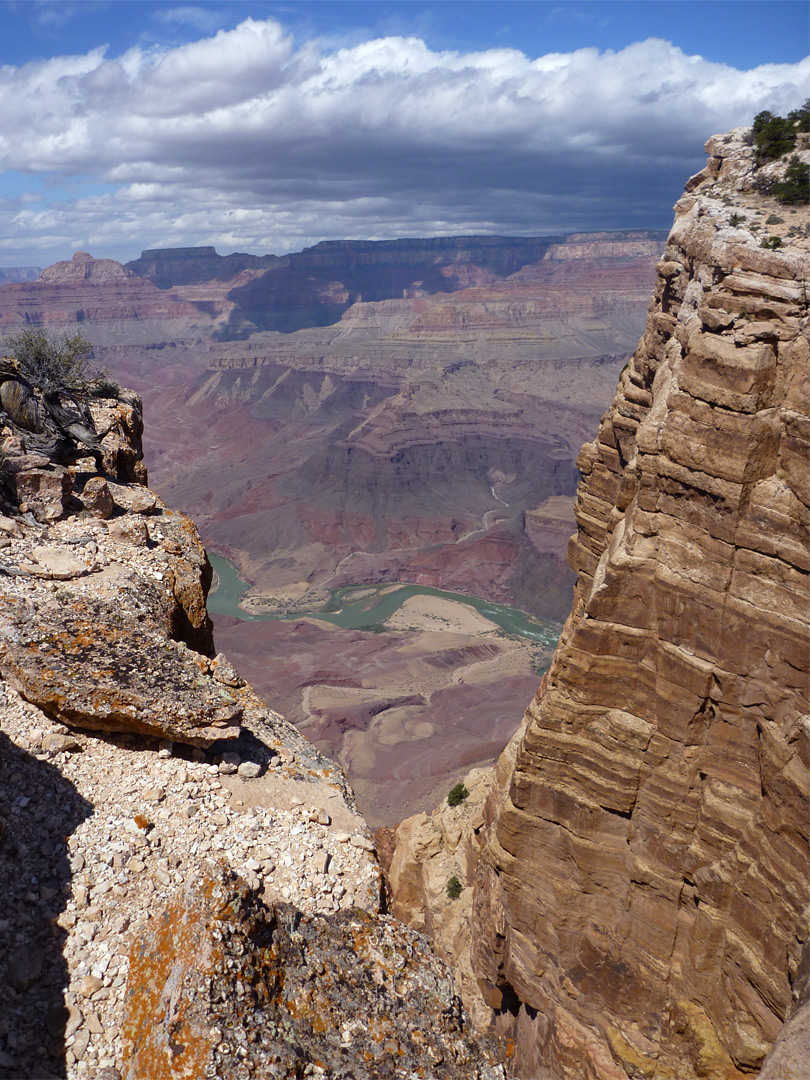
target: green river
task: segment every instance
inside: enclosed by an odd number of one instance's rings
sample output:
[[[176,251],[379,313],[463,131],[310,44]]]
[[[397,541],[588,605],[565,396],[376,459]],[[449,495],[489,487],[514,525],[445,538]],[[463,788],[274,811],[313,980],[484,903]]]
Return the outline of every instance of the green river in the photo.
[[[523,611],[462,594],[418,585],[404,584],[392,589],[392,584],[348,586],[334,591],[329,602],[320,610],[287,614],[260,615],[247,612],[239,606],[239,599],[250,586],[239,577],[236,567],[225,558],[209,553],[209,558],[217,576],[219,586],[208,596],[208,607],[211,614],[231,616],[246,621],[271,619],[287,621],[308,617],[326,621],[344,628],[366,630],[382,630],[386,621],[408,597],[419,595],[432,596],[466,604],[507,633],[526,638],[549,647],[555,645],[561,629],[560,624],[537,618]]]

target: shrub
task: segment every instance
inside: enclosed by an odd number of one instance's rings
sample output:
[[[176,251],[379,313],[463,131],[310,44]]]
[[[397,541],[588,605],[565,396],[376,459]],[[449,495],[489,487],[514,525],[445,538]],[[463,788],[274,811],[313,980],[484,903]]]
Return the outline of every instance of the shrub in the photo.
[[[770,237],[762,239],[760,246],[767,249],[775,250],[781,246],[782,242],[781,238],[777,236],[770,236]]]
[[[467,799],[469,792],[466,788],[463,782],[459,782],[448,792],[447,801],[449,806],[454,807],[459,805]]]
[[[90,380],[96,373],[89,368],[89,359],[92,354],[92,347],[79,333],[56,335],[41,329],[30,328],[6,337],[3,343],[4,352],[17,360],[21,374],[31,383],[42,388],[56,386],[76,392],[86,392]]]
[[[730,224],[732,227],[736,227],[740,225],[744,220],[743,216],[735,212],[730,219]]]
[[[766,224],[770,225],[783,223],[785,219],[777,214],[770,214],[766,220]]]
[[[795,155],[791,160],[781,181],[774,183],[771,187],[771,193],[782,203],[788,205],[810,204],[810,166],[800,161]]]
[[[757,161],[775,160],[794,149],[796,138],[796,130],[793,125],[788,119],[775,115],[768,110],[764,110],[755,116],[752,127]]]
[[[810,131],[810,98],[799,108],[791,111],[786,118],[775,115],[769,111],[765,110],[757,114],[753,121],[752,130],[753,143],[756,147],[756,161],[774,160],[794,150],[798,133]]]
[[[89,391],[92,396],[98,398],[118,398],[121,393],[121,388],[119,384],[103,373],[95,378],[89,387]]]
[[[461,894],[462,890],[462,886],[457,876],[453,875],[447,880],[446,890],[448,898],[452,900],[457,900]]]

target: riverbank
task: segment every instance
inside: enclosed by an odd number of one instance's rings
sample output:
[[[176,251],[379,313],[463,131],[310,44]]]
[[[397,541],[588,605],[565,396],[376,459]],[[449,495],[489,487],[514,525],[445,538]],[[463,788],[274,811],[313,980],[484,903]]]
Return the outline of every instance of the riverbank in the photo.
[[[476,597],[413,584],[392,583],[348,586],[335,590],[320,607],[310,610],[260,612],[256,610],[262,599],[245,597],[250,587],[239,575],[238,569],[226,558],[208,553],[215,571],[215,581],[207,601],[212,615],[225,615],[245,621],[268,620],[292,621],[303,618],[318,619],[346,629],[369,630],[432,630],[449,629],[472,635],[500,630],[548,646],[555,644],[561,628],[559,624],[537,618],[523,611]]]
[[[485,601],[411,585],[360,585],[339,590],[330,597],[329,611],[269,616],[246,611],[238,605],[247,588],[230,562],[212,556],[221,583],[209,598],[217,643],[270,706],[282,713],[347,771],[363,814],[372,826],[394,824],[410,814],[433,807],[470,768],[492,763],[514,732],[552,654],[560,627]],[[495,623],[496,618],[531,635],[522,636]]]

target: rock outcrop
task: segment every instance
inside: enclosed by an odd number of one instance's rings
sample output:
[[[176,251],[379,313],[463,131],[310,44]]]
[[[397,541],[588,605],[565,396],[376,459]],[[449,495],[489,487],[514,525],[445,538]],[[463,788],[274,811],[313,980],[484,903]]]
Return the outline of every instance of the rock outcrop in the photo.
[[[133,947],[124,1024],[124,1080],[161,1080],[179,1076],[234,1078],[319,1076],[363,1080],[430,1075],[438,1080],[498,1080],[503,1070],[467,1030],[447,967],[425,954],[423,940],[391,917],[375,917],[359,910],[328,916],[303,913],[287,903],[264,904],[237,879],[203,868],[201,875]]]
[[[733,1080],[756,1073],[805,988],[810,870],[808,854],[808,528],[810,524],[808,283],[810,226],[807,209],[788,211],[758,191],[754,155],[742,129],[708,141],[708,168],[688,182],[662,261],[645,333],[593,442],[584,446],[570,561],[578,576],[574,602],[552,665],[525,717],[525,728],[502,761],[480,825],[466,827],[467,879],[475,893],[468,929],[473,969],[496,1026],[515,1038],[517,1075],[620,1080],[632,1078]],[[786,1030],[784,1055],[762,1075],[784,1076],[798,1039]]]
[[[195,527],[141,484],[140,407],[136,396],[88,401],[101,451],[65,467],[26,451],[24,415],[0,428],[0,819],[0,975],[0,1076],[9,1080],[198,1078],[401,1077],[416,1075],[500,1080],[504,1073],[493,1048],[472,1038],[449,971],[421,938],[384,914],[384,890],[371,836],[342,773],[282,717],[266,707],[214,645],[205,600],[212,572]],[[61,497],[38,503],[32,473],[52,480]]]
[[[77,251],[71,260],[60,261],[42,271],[35,281],[27,277],[14,283],[3,285],[0,291],[0,333],[15,333],[29,325],[93,328],[105,335],[120,336],[121,325],[129,324],[129,334],[133,335],[132,323],[143,321],[149,327],[172,325],[176,331],[188,332],[192,328],[210,330],[213,324],[210,314],[181,297],[168,296],[149,281],[139,277],[114,260],[94,258],[86,252]],[[134,329],[136,340],[143,339],[145,328]]]

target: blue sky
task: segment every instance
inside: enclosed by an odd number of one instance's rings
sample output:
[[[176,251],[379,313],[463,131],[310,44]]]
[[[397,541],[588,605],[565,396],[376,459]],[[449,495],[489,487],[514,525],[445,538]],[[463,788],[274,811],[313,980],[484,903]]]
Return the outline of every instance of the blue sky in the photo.
[[[60,54],[84,52],[101,42],[109,44],[109,55],[119,55],[132,46],[176,45],[220,29],[233,29],[246,18],[277,18],[300,39],[319,38],[333,47],[381,36],[419,36],[433,49],[470,51],[506,46],[537,56],[550,52],[567,52],[589,45],[615,50],[648,37],[663,37],[690,53],[745,69],[764,62],[795,62],[807,55],[810,35],[810,7],[802,0],[636,0],[627,3],[614,0],[520,0],[451,0],[445,3],[428,0],[342,2],[338,0],[291,0],[281,3],[244,0],[187,4],[133,0],[57,0],[3,0],[0,6],[3,33],[0,42],[0,63],[15,65]]]
[[[138,0],[0,0],[0,266],[49,263],[81,247],[97,254],[129,260],[144,247],[214,243],[219,250],[286,251],[323,239],[480,232],[525,234],[600,228],[667,227],[683,182],[703,161],[702,144],[709,135],[748,122],[761,107],[785,112],[810,96],[809,7],[803,0],[644,0],[393,2],[142,2]]]

